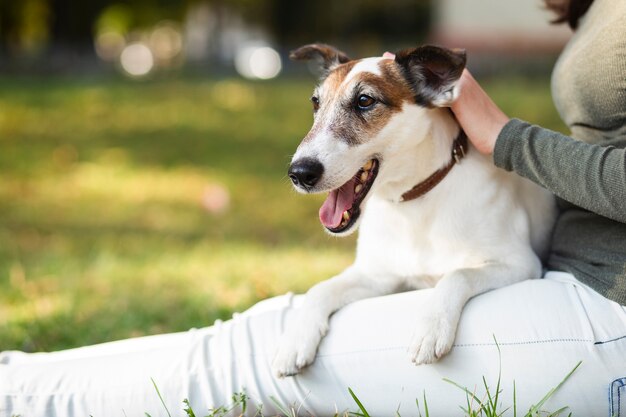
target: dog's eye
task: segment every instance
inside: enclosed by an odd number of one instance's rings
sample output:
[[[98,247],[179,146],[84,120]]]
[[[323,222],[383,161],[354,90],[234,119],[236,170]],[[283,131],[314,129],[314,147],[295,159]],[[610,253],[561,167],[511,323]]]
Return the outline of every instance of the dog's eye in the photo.
[[[319,108],[319,98],[315,96],[312,96],[311,99],[311,103],[312,101],[314,111],[317,111]]]
[[[358,97],[358,98],[357,102],[358,106],[361,110],[369,109],[371,107],[375,104],[376,100],[370,96],[363,94]]]

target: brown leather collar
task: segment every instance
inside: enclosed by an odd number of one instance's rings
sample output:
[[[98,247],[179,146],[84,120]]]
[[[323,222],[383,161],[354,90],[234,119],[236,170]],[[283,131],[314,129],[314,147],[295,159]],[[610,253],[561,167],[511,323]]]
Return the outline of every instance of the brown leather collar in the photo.
[[[419,198],[431,190],[443,180],[457,162],[458,164],[468,151],[468,137],[462,129],[453,143],[451,153],[451,159],[446,166],[438,170],[427,178],[403,194],[400,201],[404,202]]]

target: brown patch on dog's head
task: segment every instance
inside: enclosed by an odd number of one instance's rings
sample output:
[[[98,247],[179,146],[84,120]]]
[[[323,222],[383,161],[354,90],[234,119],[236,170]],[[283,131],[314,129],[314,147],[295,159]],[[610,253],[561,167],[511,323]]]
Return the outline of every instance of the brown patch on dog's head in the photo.
[[[304,143],[313,139],[322,126],[317,115],[323,105],[322,114],[328,108],[330,103],[337,99],[337,96],[340,92],[340,87],[348,74],[358,61],[351,61],[339,65],[329,71],[325,78],[323,78],[321,83],[315,90],[311,98],[316,121],[314,123],[311,129],[303,140]]]
[[[347,77],[350,72],[359,61],[358,60],[354,60],[343,64],[339,65],[334,68],[327,74],[326,78],[322,80],[322,84],[321,86],[324,90],[328,90],[330,92],[339,92],[340,87]]]
[[[355,75],[350,84],[344,87],[348,93],[345,99],[345,109],[343,117],[337,117],[330,126],[331,131],[350,145],[356,145],[376,135],[389,121],[394,114],[401,111],[404,103],[413,101],[412,90],[398,68],[392,60],[381,60],[378,65],[380,74],[364,71]],[[324,88],[330,88],[337,89],[352,69],[352,67],[347,69],[341,80],[330,80],[332,72],[324,83]],[[376,100],[370,109],[360,109],[358,101],[363,94]],[[331,81],[330,86],[326,85],[327,81]]]
[[[381,70],[382,76],[378,78],[379,87],[387,99],[387,104],[397,111],[401,111],[402,105],[406,102],[411,102],[412,98],[410,86],[407,81],[403,76],[400,70],[393,60],[387,59],[380,61],[379,66]],[[372,82],[377,82],[376,80],[372,80]]]

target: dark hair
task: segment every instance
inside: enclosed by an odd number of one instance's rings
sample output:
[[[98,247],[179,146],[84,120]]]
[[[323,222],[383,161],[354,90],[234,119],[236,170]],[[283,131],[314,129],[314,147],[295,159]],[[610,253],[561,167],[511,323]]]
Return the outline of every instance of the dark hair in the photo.
[[[546,7],[550,10],[554,12],[557,16],[551,23],[563,23],[567,22],[572,29],[576,29],[580,19],[587,11],[594,0],[544,0]]]

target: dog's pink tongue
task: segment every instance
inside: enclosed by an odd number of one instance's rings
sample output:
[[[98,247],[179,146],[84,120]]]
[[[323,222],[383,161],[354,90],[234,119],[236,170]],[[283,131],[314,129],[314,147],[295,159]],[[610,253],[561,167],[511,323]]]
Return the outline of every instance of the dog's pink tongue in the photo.
[[[319,211],[319,217],[322,224],[329,228],[336,228],[341,224],[343,212],[350,208],[354,200],[354,180],[351,180],[339,188],[331,191],[321,207]]]

